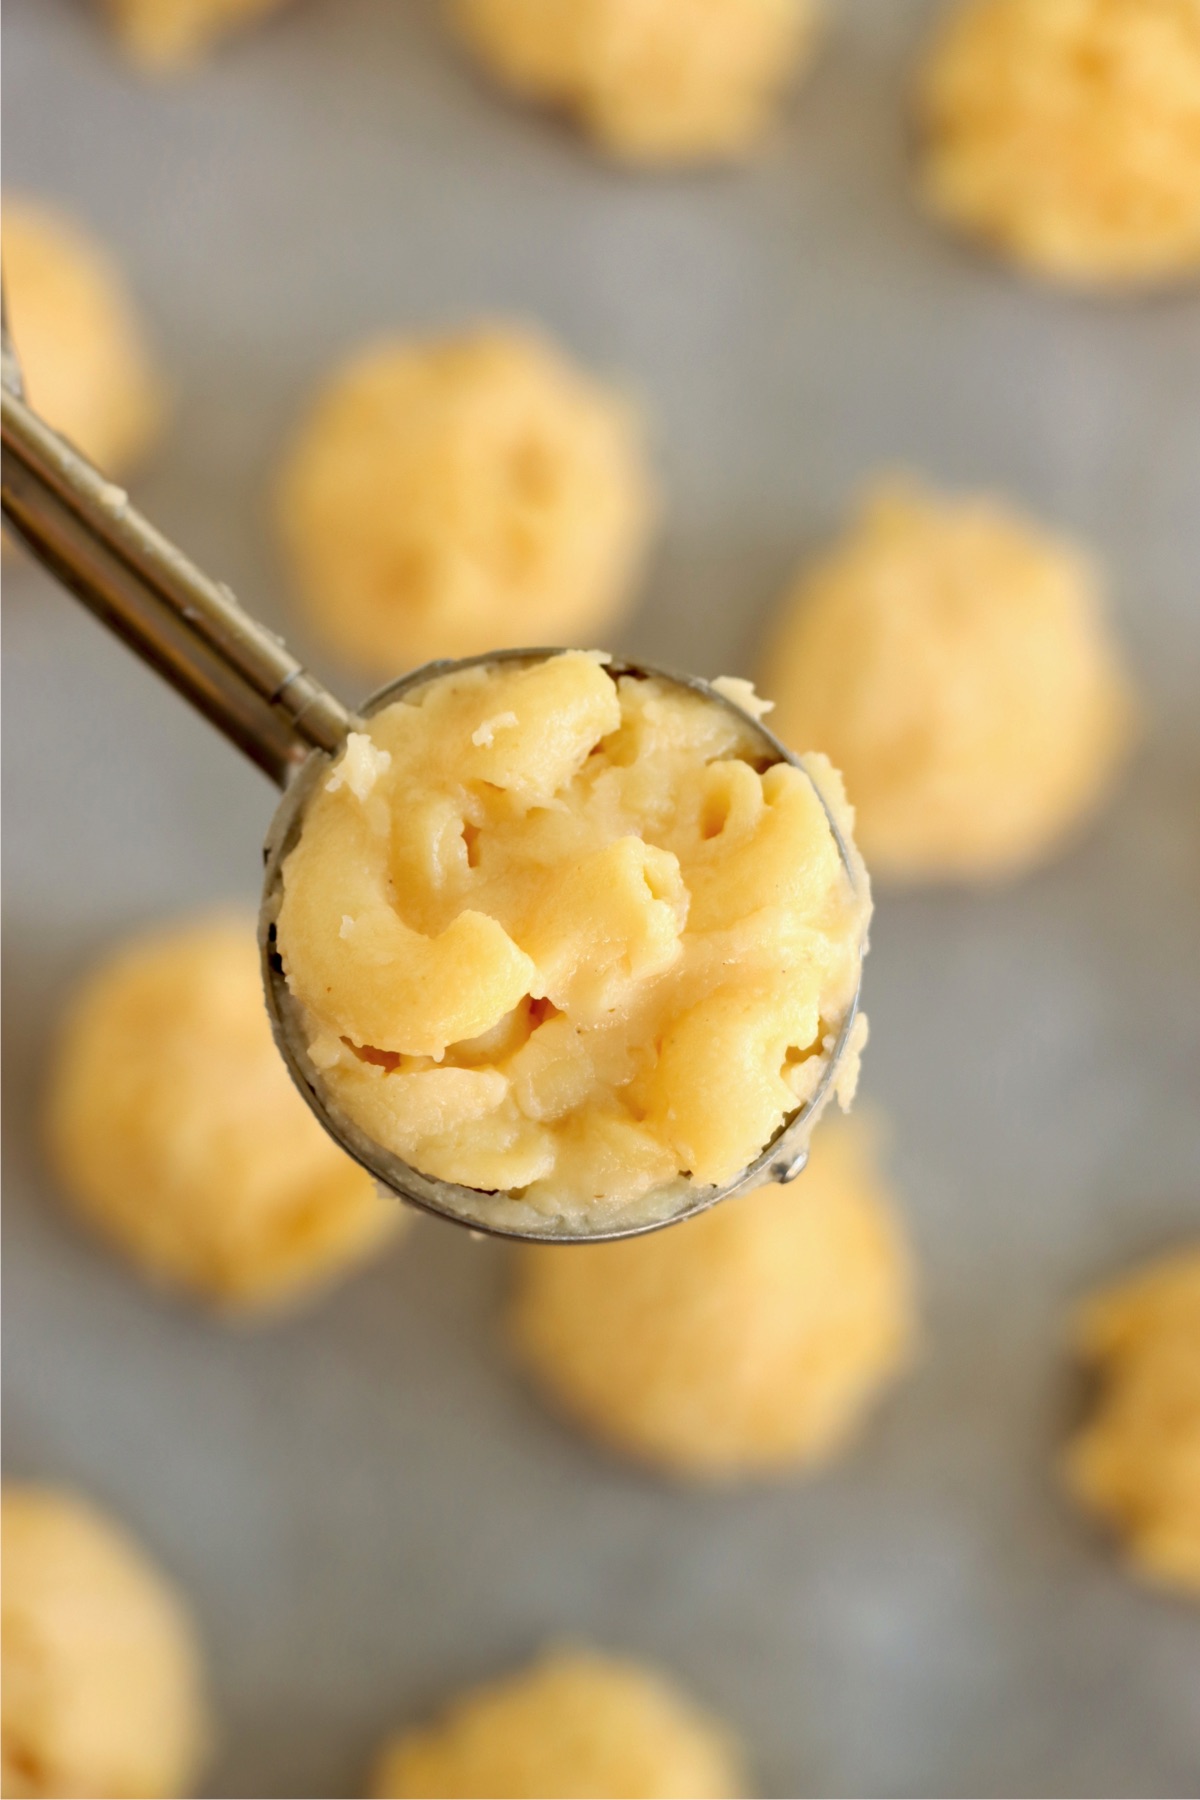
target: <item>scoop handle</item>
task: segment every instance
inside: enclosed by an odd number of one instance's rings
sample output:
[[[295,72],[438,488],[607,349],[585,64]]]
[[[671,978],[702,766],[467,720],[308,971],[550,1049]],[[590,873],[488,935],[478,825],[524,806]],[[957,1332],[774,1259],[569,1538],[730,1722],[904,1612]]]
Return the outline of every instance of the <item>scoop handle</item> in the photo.
[[[207,576],[129,504],[128,497],[41,419],[23,399],[20,372],[4,323],[2,369],[2,503],[4,519],[30,552],[78,599],[281,787],[314,748],[335,752],[354,721],[347,709],[303,668],[282,641],[248,614],[227,587]]]

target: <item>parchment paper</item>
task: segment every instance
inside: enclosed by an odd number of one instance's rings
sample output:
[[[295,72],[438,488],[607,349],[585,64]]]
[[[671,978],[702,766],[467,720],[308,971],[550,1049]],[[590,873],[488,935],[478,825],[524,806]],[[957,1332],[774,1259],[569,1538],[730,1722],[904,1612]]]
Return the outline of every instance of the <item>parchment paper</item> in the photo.
[[[73,979],[112,934],[215,897],[254,896],[271,789],[61,593],[29,567],[7,570],[4,738],[7,753],[6,1454],[9,1472],[78,1482],[131,1523],[192,1593],[210,1654],[223,1743],[208,1791],[218,1795],[355,1794],[382,1733],[554,1637],[579,1636],[663,1661],[746,1736],[763,1794],[1194,1794],[1200,1774],[1200,1611],[1138,1588],[1057,1493],[1053,1458],[1080,1396],[1060,1346],[1066,1307],[1089,1287],[1200,1227],[1200,294],[1107,304],[1038,291],[940,238],[909,203],[904,82],[930,11],[907,0],[837,0],[827,48],[760,161],[746,170],[641,179],[603,166],[567,131],[495,95],[447,41],[432,0],[301,0],[187,82],[146,87],[121,67],[86,4],[11,0],[5,13],[5,184],[62,199],[125,258],[176,389],[170,437],[133,492],[153,517],[354,697],[354,684],[305,642],[272,557],[265,492],[274,457],[312,381],[336,353],[374,330],[514,313],[543,321],[589,362],[627,377],[652,415],[668,515],[640,611],[614,648],[711,673],[751,673],[762,620],[798,561],[837,526],[857,482],[884,464],[910,463],[950,486],[994,485],[1091,541],[1110,568],[1115,609],[1146,699],[1146,740],[1119,800],[1076,851],[1011,890],[881,897],[864,995],[873,1026],[863,1094],[893,1118],[892,1159],[921,1261],[925,1357],[842,1466],[822,1478],[726,1494],[677,1492],[607,1460],[547,1418],[511,1375],[495,1330],[504,1254],[425,1220],[402,1249],[290,1323],[231,1332],[153,1295],[63,1218],[39,1160],[35,1123],[49,1028]]]

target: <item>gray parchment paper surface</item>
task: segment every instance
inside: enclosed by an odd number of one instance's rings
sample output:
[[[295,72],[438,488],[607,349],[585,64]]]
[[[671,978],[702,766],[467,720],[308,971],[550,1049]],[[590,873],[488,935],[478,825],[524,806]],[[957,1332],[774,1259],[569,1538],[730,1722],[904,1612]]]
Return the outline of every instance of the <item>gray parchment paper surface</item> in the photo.
[[[764,1794],[1194,1794],[1200,1775],[1200,1612],[1136,1587],[1057,1495],[1051,1461],[1079,1396],[1059,1348],[1065,1309],[1088,1286],[1200,1228],[1200,293],[1107,305],[1035,290],[940,239],[909,204],[903,84],[930,10],[907,0],[838,0],[830,41],[760,161],[744,171],[639,179],[602,166],[569,133],[498,98],[452,49],[431,0],[303,0],[180,85],[142,86],[122,68],[80,0],[9,0],[5,15],[4,181],[69,203],[123,254],[175,385],[170,436],[134,493],[154,518],[308,654],[272,557],[263,491],[273,458],[314,377],[340,349],[376,329],[509,313],[541,319],[591,364],[625,374],[649,404],[669,510],[640,611],[615,648],[712,673],[751,673],[761,623],[790,571],[838,522],[856,482],[878,466],[909,461],[949,485],[994,485],[1092,541],[1110,566],[1116,612],[1147,701],[1147,738],[1120,798],[1078,850],[1010,891],[881,898],[865,993],[874,1032],[863,1091],[894,1117],[893,1161],[921,1260],[927,1351],[847,1463],[821,1479],[729,1494],[675,1492],[603,1458],[548,1419],[510,1375],[494,1331],[504,1254],[426,1220],[397,1253],[279,1328],[228,1332],[152,1295],[63,1220],[39,1160],[33,1121],[51,1024],[73,979],[111,935],[191,904],[254,893],[270,788],[45,578],[13,566],[5,595],[7,1186],[4,1347],[8,1470],[78,1482],[132,1523],[193,1594],[210,1657],[223,1738],[210,1793],[355,1794],[382,1732],[554,1636],[577,1635],[663,1661],[745,1734]]]

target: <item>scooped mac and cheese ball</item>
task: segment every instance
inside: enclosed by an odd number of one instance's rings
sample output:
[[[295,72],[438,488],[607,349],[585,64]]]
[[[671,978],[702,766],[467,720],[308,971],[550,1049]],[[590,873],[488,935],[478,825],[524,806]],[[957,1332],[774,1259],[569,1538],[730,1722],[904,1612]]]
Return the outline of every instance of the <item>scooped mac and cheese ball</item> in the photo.
[[[861,1425],[869,1405],[907,1359],[915,1336],[910,1262],[894,1206],[875,1165],[869,1133],[847,1123],[820,1126],[814,1135],[809,1165],[793,1186],[767,1186],[650,1237],[564,1250],[532,1245],[518,1252],[517,1280],[508,1326],[518,1357],[553,1404],[610,1446],[677,1476],[716,1480],[820,1464],[840,1451]]]
[[[253,920],[234,915],[200,919],[135,939],[107,959],[84,984],[66,1019],[48,1098],[48,1149],[66,1195],[78,1213],[152,1278],[232,1309],[279,1304],[360,1261],[400,1229],[405,1215],[396,1200],[379,1196],[370,1177],[335,1145],[296,1092],[272,1039],[264,1004]]]
[[[313,626],[345,660],[386,677],[435,657],[462,657],[504,647],[586,641],[602,634],[626,610],[643,557],[655,506],[636,413],[623,397],[570,365],[547,341],[514,329],[490,328],[422,342],[384,340],[351,357],[318,394],[283,469],[277,498],[282,541]]]
[[[1167,1258],[1093,1298],[1080,1312],[1074,1333],[1078,1352],[1097,1377],[1099,1393],[1093,1416],[1069,1446],[1065,1470],[1070,1489],[1081,1504],[1114,1528],[1125,1539],[1132,1566],[1147,1578],[1200,1596],[1200,1246]]]
[[[919,89],[921,193],[934,214],[1038,274],[1082,286],[1127,286],[1165,281],[1200,270],[1200,0],[965,0],[951,9],[933,46]]]
[[[819,9],[813,0],[571,0],[452,0],[452,10],[463,36],[487,66],[515,93],[565,110],[611,155],[645,164],[712,160],[745,154],[763,133],[782,93],[810,59]]]
[[[220,39],[280,8],[287,0],[103,0],[120,43],[132,59],[148,73],[176,73],[198,64]]]
[[[371,1790],[376,1800],[469,1800],[484,1795],[516,1800],[724,1800],[748,1791],[734,1740],[660,1674],[639,1664],[589,1651],[566,1649],[547,1654],[525,1671],[462,1695],[433,1725],[405,1733],[386,1745],[377,1763]]]
[[[126,1534],[88,1504],[63,1490],[5,1483],[0,1513],[2,1548],[2,1711],[0,1715],[0,1788],[8,1800],[88,1795],[101,1800],[160,1800],[191,1791],[207,1741],[207,1715],[198,1648],[187,1611],[171,1586]]]
[[[633,1215],[666,1217],[699,1187],[730,1182],[816,1090],[857,986],[869,904],[864,870],[847,876],[821,794],[850,836],[838,777],[821,757],[800,768],[772,759],[746,714],[659,680],[610,675],[598,653],[568,652],[531,664],[480,666],[430,680],[369,719],[311,799],[284,868],[277,944],[326,1097],[376,1142],[425,1174],[478,1190],[482,1218],[534,1226],[539,1213],[570,1231]]]
[[[124,278],[109,255],[82,227],[57,211],[30,200],[5,197],[3,212],[3,259],[9,320],[30,406],[107,474],[120,474],[147,449],[157,431],[162,411],[160,386],[144,344],[141,326]]]
[[[763,687],[779,703],[771,724],[784,741],[821,749],[841,768],[856,815],[858,840],[875,876],[900,881],[985,880],[1013,875],[1049,855],[1106,794],[1130,741],[1133,712],[1130,690],[1103,614],[1097,575],[1081,553],[987,498],[947,499],[895,481],[874,489],[848,535],[803,575],[783,607],[763,665]]]

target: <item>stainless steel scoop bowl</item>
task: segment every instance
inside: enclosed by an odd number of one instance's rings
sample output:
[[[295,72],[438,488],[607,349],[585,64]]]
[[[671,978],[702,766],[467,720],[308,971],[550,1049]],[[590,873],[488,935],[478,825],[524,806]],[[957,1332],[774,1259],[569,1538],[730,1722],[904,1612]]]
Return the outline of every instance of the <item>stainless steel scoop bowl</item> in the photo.
[[[456,662],[433,662],[388,685],[352,713],[303,668],[283,643],[242,609],[229,589],[205,575],[131,507],[124,491],[109,481],[27,406],[5,330],[2,387],[2,495],[4,519],[36,559],[285,791],[266,838],[266,870],[259,930],[267,1005],[276,1041],[301,1094],[330,1134],[387,1189],[416,1206],[477,1231],[526,1240],[576,1242],[628,1237],[694,1215],[721,1200],[769,1181],[790,1181],[803,1169],[812,1121],[833,1088],[854,1025],[857,992],[842,1021],[816,1091],[738,1178],[720,1187],[682,1187],[676,1205],[579,1230],[529,1210],[528,1224],[512,1196],[492,1195],[428,1177],[382,1148],[331,1103],[312,1064],[300,1012],[288,987],[274,940],[282,865],[303,826],[305,807],[352,729],[370,715],[450,670],[474,665],[545,659],[554,649],[510,650]],[[670,681],[735,714],[749,737],[761,745],[763,766],[796,759],[765,727],[708,683],[636,663],[613,662],[612,673]],[[857,879],[849,849],[826,804],[830,826],[851,884]]]
[[[426,1176],[376,1144],[330,1100],[309,1057],[302,1012],[287,983],[275,942],[283,864],[302,831],[307,804],[329,769],[331,758],[314,750],[289,785],[266,838],[266,874],[260,924],[266,994],[276,1040],[297,1085],[328,1131],[382,1183],[419,1207],[485,1232],[535,1241],[600,1241],[635,1235],[693,1215],[723,1199],[769,1181],[789,1181],[801,1172],[807,1159],[806,1141],[815,1115],[828,1098],[842,1060],[857,1011],[857,992],[839,1028],[816,1091],[750,1165],[731,1182],[719,1187],[687,1187],[663,1216],[645,1216],[641,1210],[583,1232],[525,1209],[530,1221],[513,1222],[519,1206],[497,1204],[502,1198]],[[799,762],[765,727],[708,682],[643,664],[612,659],[607,666],[614,677],[656,678],[687,690],[732,713],[760,751],[763,767],[782,761]],[[451,671],[482,665],[525,664],[559,654],[556,648],[506,650],[457,661],[440,661],[424,665],[374,694],[360,709],[360,721]],[[849,848],[823,797],[819,795],[850,882],[856,879]]]

